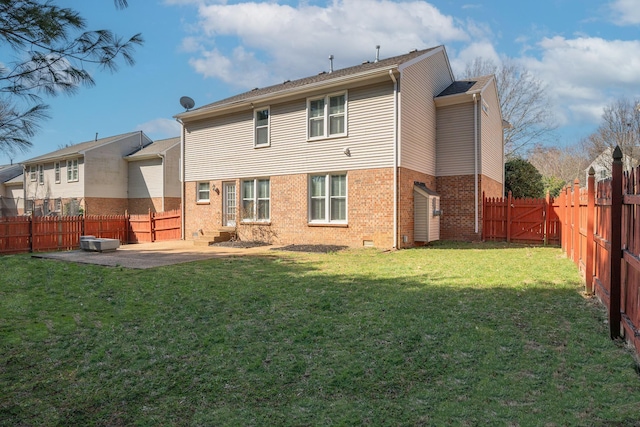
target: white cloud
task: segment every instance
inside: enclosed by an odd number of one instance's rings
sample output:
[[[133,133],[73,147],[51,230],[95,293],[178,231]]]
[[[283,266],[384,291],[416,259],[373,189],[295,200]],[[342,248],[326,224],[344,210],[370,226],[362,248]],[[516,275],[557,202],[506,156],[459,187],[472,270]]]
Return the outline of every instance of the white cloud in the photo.
[[[245,2],[234,4],[199,4],[199,20],[200,38],[183,41],[183,49],[199,48],[199,55],[191,59],[190,63],[198,73],[246,88],[307,76],[328,69],[328,55],[333,54],[335,69],[374,59],[376,45],[381,45],[381,57],[387,57],[417,49],[458,41],[468,41],[471,37],[466,28],[469,23],[463,24],[442,13],[434,6],[424,1],[395,2],[388,0],[334,0],[325,6],[316,6],[303,2],[293,6],[268,2]],[[482,32],[482,27],[473,26],[474,34]]]
[[[570,122],[591,123],[598,122],[602,113],[602,108],[614,99],[622,97],[634,98],[640,96],[640,57],[631,53],[640,51],[640,40],[630,41],[613,40],[591,37],[580,37],[572,39],[561,37],[543,38],[537,45],[539,56],[535,57],[531,56],[519,58],[524,66],[547,84],[551,96],[561,108],[558,113],[560,122]]]
[[[609,5],[613,12],[613,22],[619,25],[635,25],[640,24],[640,8],[637,0],[615,0]]]
[[[496,52],[495,47],[490,41],[478,41],[470,44],[466,46],[455,55],[455,57],[450,57],[451,66],[456,76],[462,76],[467,65],[471,63],[477,58],[489,59],[497,65],[501,63],[500,55]]]
[[[136,130],[141,130],[152,139],[161,139],[173,137],[180,135],[180,126],[178,122],[174,120],[163,118],[157,118],[136,126]]]

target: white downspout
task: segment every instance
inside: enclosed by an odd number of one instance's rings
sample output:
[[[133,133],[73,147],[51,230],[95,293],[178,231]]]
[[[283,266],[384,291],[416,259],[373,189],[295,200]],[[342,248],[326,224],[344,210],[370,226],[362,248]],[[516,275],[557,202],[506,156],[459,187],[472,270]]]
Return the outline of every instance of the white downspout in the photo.
[[[392,70],[389,70],[390,77],[394,84],[394,110],[393,108],[394,116],[393,120],[394,156],[394,164],[393,169],[394,171],[393,184],[393,248],[398,249],[398,153],[399,149],[398,144],[398,82],[394,75]]]
[[[185,241],[185,196],[184,192],[185,180],[185,158],[184,135],[184,124],[180,119],[176,118],[176,122],[177,120],[181,126],[180,153],[180,171],[179,171],[181,187],[181,239]]]
[[[478,200],[478,102],[477,95],[473,93],[474,107],[474,202],[475,224],[475,233],[477,234],[479,231],[479,223]]]

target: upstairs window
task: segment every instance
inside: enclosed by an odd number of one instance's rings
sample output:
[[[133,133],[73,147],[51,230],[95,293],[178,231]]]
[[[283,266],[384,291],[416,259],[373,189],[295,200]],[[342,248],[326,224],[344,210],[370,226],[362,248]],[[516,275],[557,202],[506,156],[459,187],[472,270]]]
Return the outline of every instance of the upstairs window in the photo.
[[[59,162],[55,162],[54,165],[54,173],[55,183],[60,183],[61,181],[61,173],[60,164]]]
[[[269,128],[270,116],[270,112],[269,108],[259,109],[254,111],[254,146],[257,147],[270,146],[270,135]]]
[[[32,165],[32,166],[29,167],[29,177],[30,181],[36,181],[37,179],[36,167]]]
[[[347,92],[329,95],[319,98],[315,98],[309,99],[307,103],[308,119],[308,139],[315,139],[346,135],[347,131]]]
[[[67,160],[67,182],[75,182],[79,180],[78,162],[77,158],[72,160]]]
[[[41,185],[45,184],[44,183],[44,166],[42,165],[38,165],[38,183]]]
[[[246,180],[242,182],[242,217],[244,221],[270,221],[270,179],[254,179],[252,180]]]

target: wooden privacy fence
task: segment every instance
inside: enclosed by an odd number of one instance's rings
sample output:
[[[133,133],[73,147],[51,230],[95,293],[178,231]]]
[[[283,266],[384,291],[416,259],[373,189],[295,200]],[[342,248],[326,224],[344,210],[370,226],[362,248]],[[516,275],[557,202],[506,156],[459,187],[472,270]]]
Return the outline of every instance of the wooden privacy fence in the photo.
[[[540,244],[560,244],[559,220],[553,198],[548,197],[543,199],[527,198],[514,198],[510,191],[507,197],[497,198],[487,198],[483,196],[483,216],[482,239],[521,243]]]
[[[623,336],[635,346],[636,352],[640,352],[640,167],[624,172],[622,171],[622,151],[617,147],[613,152],[612,179],[596,183],[593,170],[589,174],[587,189],[579,189],[576,181],[572,189],[568,186],[557,199],[561,221],[561,243],[563,251],[577,265],[584,277],[586,292],[590,294],[594,293],[607,306],[611,338]]]
[[[28,252],[36,252],[78,249],[81,235],[91,235],[102,238],[111,238],[118,239],[122,243],[150,242],[181,239],[181,214],[179,210],[160,213],[151,213],[143,215],[76,216],[60,217],[39,217],[35,216],[21,217],[0,217],[0,254]]]

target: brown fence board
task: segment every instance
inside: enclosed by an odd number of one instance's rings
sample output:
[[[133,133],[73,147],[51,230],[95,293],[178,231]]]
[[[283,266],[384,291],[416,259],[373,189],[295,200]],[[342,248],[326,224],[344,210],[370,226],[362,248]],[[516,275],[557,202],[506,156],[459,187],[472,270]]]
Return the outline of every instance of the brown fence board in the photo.
[[[117,239],[124,244],[129,243],[148,242],[180,239],[182,234],[181,225],[182,221],[180,209],[168,212],[143,215],[74,216],[58,217],[0,217],[0,254],[65,250],[78,249],[81,235],[91,235],[101,238],[110,238]]]

